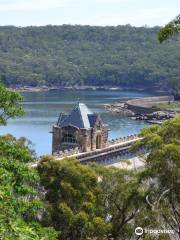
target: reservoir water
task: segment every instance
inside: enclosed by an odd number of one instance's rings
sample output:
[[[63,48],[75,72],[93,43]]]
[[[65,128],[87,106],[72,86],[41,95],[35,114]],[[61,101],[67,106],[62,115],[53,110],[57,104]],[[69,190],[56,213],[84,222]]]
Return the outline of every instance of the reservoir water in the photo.
[[[25,116],[8,121],[8,125],[4,127],[5,126],[0,126],[0,134],[5,134],[10,133],[17,137],[24,136],[31,140],[34,145],[33,147],[36,151],[38,155],[47,154],[51,154],[51,147],[52,137],[50,132],[52,129],[52,125],[56,122],[61,111],[67,113],[71,110],[78,101],[85,103],[94,112],[100,113],[103,120],[109,127],[109,137],[110,139],[122,136],[138,133],[143,127],[147,126],[147,123],[130,119],[130,118],[107,112],[104,107],[104,104],[112,103],[118,100],[123,100],[131,98],[142,97],[147,96],[151,96],[150,94],[142,92],[116,91],[49,91],[51,92],[22,93],[25,99],[23,105],[26,113]]]

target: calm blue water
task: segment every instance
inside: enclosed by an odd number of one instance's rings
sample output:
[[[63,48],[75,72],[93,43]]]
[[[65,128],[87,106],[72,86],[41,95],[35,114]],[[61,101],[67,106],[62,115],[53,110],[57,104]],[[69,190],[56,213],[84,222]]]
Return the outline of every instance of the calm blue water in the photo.
[[[12,120],[9,120],[7,127],[0,126],[0,134],[5,134],[10,133],[17,137],[25,136],[31,140],[38,155],[47,154],[51,154],[51,143],[52,137],[50,133],[53,124],[57,121],[59,113],[62,111],[68,113],[73,107],[77,103],[78,99],[82,102],[86,103],[94,112],[99,112],[104,122],[109,125],[110,132],[109,133],[109,139],[114,138],[120,136],[124,136],[135,133],[139,133],[140,129],[147,125],[147,124],[141,121],[136,121],[129,118],[109,113],[105,110],[103,104],[111,103],[119,99],[123,100],[129,98],[136,97],[151,96],[148,93],[116,91],[51,91],[53,92],[30,93],[23,93],[25,100],[23,105],[26,113],[26,115],[20,118]]]

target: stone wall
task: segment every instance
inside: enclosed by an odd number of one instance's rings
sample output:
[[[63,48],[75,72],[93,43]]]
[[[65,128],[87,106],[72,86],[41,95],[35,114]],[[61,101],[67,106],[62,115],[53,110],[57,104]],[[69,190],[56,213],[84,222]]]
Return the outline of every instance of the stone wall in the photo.
[[[60,147],[61,137],[61,131],[59,127],[55,126],[53,126],[52,137],[52,154],[54,154],[54,153],[59,151]]]

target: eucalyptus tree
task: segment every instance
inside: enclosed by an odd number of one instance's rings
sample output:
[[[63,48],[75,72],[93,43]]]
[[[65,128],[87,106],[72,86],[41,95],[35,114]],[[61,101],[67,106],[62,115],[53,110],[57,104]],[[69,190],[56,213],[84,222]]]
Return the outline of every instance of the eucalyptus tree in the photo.
[[[50,223],[59,233],[60,239],[69,240],[105,239],[111,228],[111,223],[106,222],[103,204],[102,190],[99,185],[98,181],[98,177],[94,170],[87,166],[81,165],[76,159],[66,159],[59,161],[55,160],[51,157],[46,156],[42,158],[38,168],[41,179],[41,183],[44,187],[45,191],[45,198],[51,217]]]
[[[102,166],[98,166],[93,164],[92,167],[96,172],[100,179],[99,183],[101,187],[103,194],[102,193],[103,200],[103,204],[104,210],[106,214],[106,218],[111,225],[111,231],[108,239],[113,239],[117,240],[126,239],[130,240],[131,239],[135,239],[135,235],[134,231],[137,225],[136,224],[137,220],[142,216],[142,212],[144,208],[145,202],[145,191],[139,182],[137,174],[131,171],[124,169],[120,169],[113,167],[107,168]]]
[[[39,190],[40,190],[39,178],[38,171],[29,166],[35,159],[34,152],[31,148],[31,143],[24,137],[17,139],[11,135],[6,135],[4,136],[0,136],[0,239],[17,240],[21,239],[22,240],[40,240],[44,239],[49,240],[56,240],[57,235],[54,229],[50,227],[43,227],[41,222],[43,214],[45,211],[45,207],[40,198]],[[22,115],[23,114],[23,110],[20,104],[23,98],[17,93],[11,91],[0,85],[0,125],[4,125],[7,123],[7,119]]]
[[[146,200],[148,205],[150,216],[155,216],[155,225],[159,228],[170,229],[175,233],[171,237],[171,239],[175,239],[180,238],[180,170],[180,117],[176,117],[176,118],[165,122],[160,126],[155,125],[148,128],[142,130],[141,136],[143,137],[143,141],[137,143],[138,147],[145,146],[149,153],[145,160],[145,167],[144,171],[140,173],[139,178],[142,183],[148,185]]]
[[[43,227],[41,223],[42,217],[45,211],[45,207],[40,197],[39,190],[40,192],[39,176],[37,171],[28,165],[34,161],[34,158],[32,152],[29,148],[29,142],[25,138],[15,139],[12,135],[0,136],[0,207],[0,239],[16,240],[23,239],[32,240],[36,239],[39,240],[44,239],[51,240],[55,240],[57,235],[53,228],[49,227]]]

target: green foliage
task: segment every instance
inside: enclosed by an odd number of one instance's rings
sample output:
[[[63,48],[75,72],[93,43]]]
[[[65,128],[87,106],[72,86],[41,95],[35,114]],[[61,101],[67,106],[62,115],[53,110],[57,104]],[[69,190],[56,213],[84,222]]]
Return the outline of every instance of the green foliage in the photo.
[[[135,88],[141,87],[146,88],[166,85],[170,79],[179,75],[179,64],[178,43],[173,41],[169,41],[159,46],[157,38],[159,27],[150,28],[125,26],[109,27],[72,26],[68,25],[62,26],[55,26],[35,27],[19,28],[10,26],[4,27],[0,27],[0,78],[3,83],[10,86],[21,86],[25,85],[32,86],[42,85],[55,86],[94,85],[102,86],[105,85],[110,86],[114,85]]]
[[[180,31],[180,15],[178,15],[174,20],[168,23],[165,27],[161,28],[158,34],[158,38],[160,42],[161,43],[166,40],[173,37],[174,36],[176,36]]]
[[[87,166],[82,165],[74,159],[67,159],[60,161],[49,160],[46,156],[46,161],[43,158],[38,168],[41,177],[41,181],[46,191],[46,200],[48,203],[51,216],[51,223],[56,230],[60,232],[60,239],[71,240],[84,239],[104,239],[104,236],[109,232],[111,225],[105,222],[104,214],[102,206],[102,192],[98,183],[98,178],[94,170],[91,169]]]
[[[159,30],[158,35],[159,42],[161,43],[165,41],[170,38],[174,38],[173,39],[177,36],[177,37],[179,36],[180,28],[180,15],[178,15],[175,19],[170,22],[164,27]],[[173,93],[175,97],[179,99],[180,93],[180,79],[178,75],[177,76],[170,79],[168,84],[172,90]],[[173,54],[172,52],[171,54]]]
[[[136,219],[139,219],[142,210],[145,203],[145,191],[139,183],[136,174],[130,171],[121,169],[113,168],[106,168],[99,166],[92,166],[96,171],[101,180],[100,185],[103,192],[103,202],[105,203],[103,206],[107,215],[112,226],[111,232],[110,236],[114,239],[131,239],[131,236],[134,235],[134,230],[136,227]]]
[[[113,239],[122,240],[136,239],[134,229],[138,226],[150,229],[158,229],[162,228],[174,230],[175,236],[165,235],[152,235],[147,234],[143,235],[143,239],[148,240],[154,239],[161,240],[168,240],[180,238],[180,199],[179,191],[180,187],[180,116],[174,119],[166,122],[160,126],[154,125],[149,128],[143,129],[141,133],[142,140],[136,144],[135,148],[144,147],[148,150],[149,154],[145,157],[145,168],[137,173],[126,170],[122,170],[115,168],[107,168],[94,164],[87,166],[82,165],[74,159],[66,159],[59,161],[50,156],[44,156],[38,165],[38,169],[34,169],[32,163],[36,160],[34,151],[31,148],[31,142],[23,137],[17,139],[10,135],[0,136],[0,239],[15,240],[43,240],[53,240],[57,239],[72,240],[87,240],[91,239],[102,240]],[[6,92],[0,92],[4,108],[8,117],[14,117],[20,114],[22,110],[17,103],[21,100],[18,94],[11,93],[3,87],[1,88]],[[8,118],[4,116],[4,124]],[[12,95],[17,101],[12,101]],[[4,93],[8,93],[6,97]]]
[[[46,156],[42,157],[38,165],[38,171],[32,168],[31,164],[34,160],[33,154],[29,149],[29,142],[24,138],[17,140],[13,137],[9,135],[0,138],[0,180],[1,184],[0,189],[0,237],[7,239],[45,239],[84,240],[95,239],[104,240],[111,239],[122,240],[136,239],[134,229],[138,226],[148,229],[173,229],[176,235],[172,236],[167,234],[163,235],[156,235],[144,234],[143,239],[149,240],[153,239],[160,240],[178,239],[180,235],[179,229],[180,203],[180,198],[179,194],[180,184],[179,180],[180,176],[180,166],[179,162],[180,158],[180,116],[174,119],[166,122],[160,126],[154,125],[149,128],[144,129],[141,134],[143,138],[137,145],[140,147],[145,146],[149,153],[145,158],[145,168],[136,173],[128,170],[113,168],[107,168],[99,165],[93,164],[85,166],[80,164],[77,160],[73,159],[56,160],[50,156]],[[44,197],[44,205],[41,200],[42,194]]]
[[[1,84],[0,87],[0,125],[4,125],[7,123],[7,119],[12,118],[19,116],[21,116],[24,112],[22,106],[19,104],[22,102],[23,98],[20,94],[9,90],[3,86]]]
[[[44,208],[43,204],[38,195],[38,190],[40,190],[39,179],[37,171],[31,167],[27,165],[34,161],[34,158],[30,149],[29,151],[29,142],[25,138],[21,138],[17,140],[11,135],[1,136],[0,139],[0,208],[0,239],[16,240],[36,240],[34,239],[40,240],[44,239],[48,240],[56,239],[56,235],[55,231],[51,228],[42,227],[38,219],[38,215],[42,215]]]
[[[142,131],[143,141],[141,142],[141,146],[145,146],[149,151],[149,154],[146,159],[146,167],[144,171],[140,174],[140,179],[148,184],[148,188],[147,201],[151,209],[150,214],[156,216],[156,225],[160,227],[163,223],[166,228],[174,230],[178,239],[180,236],[180,196],[179,192],[180,186],[180,144],[180,117],[177,117],[174,119],[166,122],[160,126],[153,126]]]
[[[135,174],[131,172],[114,168],[107,168],[93,164],[90,166],[83,166],[74,159],[65,159],[60,161],[56,161],[46,158],[42,159],[38,168],[41,177],[41,181],[46,191],[46,200],[49,206],[49,210],[51,215],[51,223],[60,234],[60,239],[130,239],[135,230],[135,220],[139,215],[145,201],[144,195],[144,191],[141,187]]]
[[[158,103],[152,106],[152,108],[156,109],[167,110],[180,109],[180,102],[178,102],[174,101],[176,102],[162,103]]]

